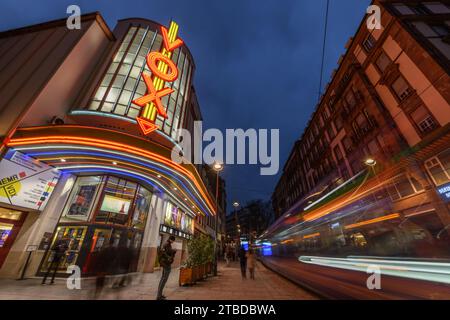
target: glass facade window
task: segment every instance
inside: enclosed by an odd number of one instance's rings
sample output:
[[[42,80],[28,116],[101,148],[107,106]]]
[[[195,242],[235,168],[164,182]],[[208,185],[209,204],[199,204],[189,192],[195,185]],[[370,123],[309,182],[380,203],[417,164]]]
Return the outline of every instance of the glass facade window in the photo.
[[[101,200],[101,204],[95,218],[95,222],[101,222],[111,224],[127,225],[131,205],[136,193],[137,187],[136,183],[116,177],[110,176],[105,186],[103,196]]]
[[[412,195],[423,190],[422,185],[414,178],[410,176],[406,175],[402,175],[393,179],[389,185],[387,189],[390,196],[393,201]]]
[[[146,63],[146,58],[149,52],[154,51],[160,52],[162,45],[162,35],[146,26],[130,27],[111,64],[89,104],[88,109],[98,111],[115,114],[134,119],[140,114],[141,108],[131,102],[147,93],[147,89],[141,75],[144,71],[150,75],[152,74]],[[173,93],[162,98],[162,103],[166,108],[167,120],[158,115],[155,122],[164,133],[176,139],[176,134],[181,122],[186,106],[190,85],[190,80],[193,66],[186,52],[184,47],[175,49],[171,58],[177,66],[179,75],[175,82],[165,83],[165,87],[174,89]]]
[[[425,166],[434,183],[438,186],[450,182],[450,149],[449,149],[437,156],[430,159],[425,162]]]
[[[369,34],[367,38],[363,41],[362,45],[366,52],[370,52],[374,47],[376,43],[376,42],[375,38],[371,35]]]
[[[380,71],[384,72],[390,64],[391,62],[390,58],[383,52],[379,55],[379,56],[376,61],[376,64]]]
[[[92,176],[90,177],[78,177],[70,195],[69,200],[63,212],[61,220],[66,222],[71,221],[86,221],[88,220],[94,204],[95,196],[97,193],[98,188],[101,182],[101,177],[97,176]]]
[[[21,219],[22,215],[22,212],[5,208],[0,207],[0,219],[13,220],[17,221]]]
[[[406,99],[412,93],[412,89],[409,86],[405,79],[401,76],[400,76],[393,82],[392,87],[392,88],[396,94],[399,99],[402,100]]]
[[[193,219],[186,214],[185,212],[178,208],[170,202],[167,202],[164,218],[164,225],[175,228],[176,229],[185,232],[189,234],[193,234],[194,230],[194,226]]]
[[[13,224],[0,223],[0,248],[4,247],[7,240],[11,233],[14,226]]]
[[[415,110],[415,111],[411,113],[411,116],[414,122],[422,133],[427,133],[432,131],[436,128],[438,127],[437,123],[428,111],[424,106],[420,106],[420,107]]]
[[[134,206],[134,210],[132,219],[131,224],[132,227],[141,230],[145,229],[145,224],[147,217],[148,213],[150,209],[152,193],[143,187],[139,186],[136,196]]]

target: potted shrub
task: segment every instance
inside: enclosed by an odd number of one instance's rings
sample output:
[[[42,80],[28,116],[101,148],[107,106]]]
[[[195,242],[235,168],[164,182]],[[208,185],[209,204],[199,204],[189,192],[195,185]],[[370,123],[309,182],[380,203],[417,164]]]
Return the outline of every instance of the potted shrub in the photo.
[[[201,257],[201,245],[198,238],[192,238],[188,243],[188,257],[183,265],[180,269],[179,280],[179,286],[186,285],[190,285],[195,283],[199,278],[198,271],[198,267]]]

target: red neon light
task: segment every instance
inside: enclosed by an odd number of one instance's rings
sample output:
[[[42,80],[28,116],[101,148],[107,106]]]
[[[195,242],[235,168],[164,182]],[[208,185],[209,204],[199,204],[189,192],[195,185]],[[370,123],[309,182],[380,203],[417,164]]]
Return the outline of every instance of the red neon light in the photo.
[[[149,74],[143,72],[142,75],[147,88],[147,92],[145,96],[133,100],[133,103],[143,108],[136,119],[143,133],[146,135],[159,128],[155,124],[156,116],[159,115],[166,119],[168,118],[164,106],[162,105],[161,98],[175,91],[170,88],[164,88],[164,82],[173,82],[178,78],[179,74],[177,67],[171,59],[173,50],[183,45],[183,41],[177,38],[178,25],[172,20],[169,31],[161,25],[161,31],[163,38],[164,45],[160,52],[150,52],[146,58],[146,63],[153,75],[151,79]]]
[[[136,119],[143,133],[146,135],[159,128],[158,127],[158,126],[151,122],[141,117],[137,117]]]
[[[178,77],[178,70],[176,66],[172,60],[166,56],[159,52],[150,52],[147,57],[147,64],[150,69],[156,77],[168,82],[174,82]],[[158,69],[157,61],[161,61],[168,65],[169,69],[170,69],[170,73],[164,72]]]
[[[161,102],[161,98],[166,95],[171,94],[174,90],[170,88],[165,88],[158,91],[156,90],[150,77],[147,73],[142,73],[142,76],[147,87],[148,94],[144,96],[134,100],[133,99],[133,103],[142,107],[144,107],[147,103],[154,102],[157,108],[158,114],[165,118],[168,117]]]
[[[107,140],[103,140],[94,138],[63,136],[39,136],[41,137],[25,138],[20,138],[12,139],[8,146],[16,146],[34,144],[64,143],[71,144],[77,144],[111,149],[146,157],[160,162],[165,164],[180,173],[185,175],[193,182],[197,189],[206,201],[210,209],[215,208],[209,194],[205,193],[204,191],[193,174],[178,164],[164,157],[140,148]]]
[[[164,46],[165,47],[167,51],[172,51],[177,48],[183,45],[183,41],[181,39],[177,39],[172,42],[170,42],[167,29],[163,26],[161,26],[161,31],[163,36]]]

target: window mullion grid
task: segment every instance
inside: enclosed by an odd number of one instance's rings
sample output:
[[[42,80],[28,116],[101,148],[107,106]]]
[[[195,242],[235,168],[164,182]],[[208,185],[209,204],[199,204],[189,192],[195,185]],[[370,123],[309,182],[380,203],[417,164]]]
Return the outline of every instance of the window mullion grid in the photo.
[[[118,95],[114,104],[111,112],[114,114],[119,100],[123,91],[127,81],[133,68],[137,58],[140,50],[148,32],[149,28],[148,26],[145,30],[144,34],[141,39],[133,59],[130,65],[130,67],[120,89],[120,91]],[[137,79],[137,84],[139,81],[139,79]],[[138,32],[140,28],[137,28]],[[133,41],[134,43],[134,38]]]
[[[169,95],[166,110],[168,114],[170,102],[173,93]],[[180,46],[179,53],[177,59],[176,65],[178,69],[179,70],[180,70],[178,67],[180,59],[181,53],[181,48]],[[164,119],[162,124],[161,127],[162,131],[164,131],[164,127],[166,124],[167,119]],[[180,85],[179,88],[177,89],[175,88],[177,96],[180,92]],[[174,88],[174,83],[176,80],[173,82],[172,82],[170,87],[173,88]],[[174,109],[176,106],[176,99],[173,100],[175,100],[175,104]],[[171,132],[169,132],[169,134],[167,135],[171,136]],[[180,79],[180,83],[181,85],[181,77]],[[170,131],[172,128],[170,125],[170,127]],[[179,75],[182,76],[182,75],[183,74]],[[173,114],[172,117],[173,119]]]
[[[181,75],[179,88],[177,94],[177,98],[175,99],[175,103],[172,117],[171,121],[170,130],[171,130],[169,135],[172,136],[173,126],[177,109],[178,103],[179,98],[180,100],[181,94],[181,90],[182,80],[189,75],[185,74],[184,73],[184,67],[187,60],[188,58],[186,53],[184,56],[184,58],[183,65],[181,69],[183,72],[183,74]],[[179,57],[182,55],[179,55],[178,59],[179,61]],[[180,50],[181,52],[181,47]],[[178,62],[177,65],[178,67]]]
[[[97,111],[101,111],[102,108],[104,104],[106,98],[109,93],[116,78],[118,73],[129,50],[139,29],[140,28],[136,28],[136,30],[130,40],[130,42],[127,47],[119,63],[107,88],[97,110]],[[131,28],[130,28],[125,36],[124,40],[125,39],[129,32]]]
[[[146,63],[146,59],[144,59],[144,61],[140,69],[140,71],[139,75],[140,75],[135,84],[133,90],[126,108],[125,114],[128,114],[133,98],[134,95],[139,85],[141,75],[144,71]],[[158,33],[155,30],[153,38],[145,55],[146,58],[150,52],[151,51],[155,41]]]

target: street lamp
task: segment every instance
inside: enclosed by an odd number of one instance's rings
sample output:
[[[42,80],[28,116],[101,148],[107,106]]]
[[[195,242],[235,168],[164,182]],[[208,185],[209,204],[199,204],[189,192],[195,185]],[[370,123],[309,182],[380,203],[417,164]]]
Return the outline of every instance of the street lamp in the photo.
[[[219,182],[219,173],[223,170],[224,166],[223,163],[219,162],[216,161],[212,166],[214,171],[216,171],[216,187],[215,200],[216,206],[215,227],[215,232],[214,253],[215,254],[214,261],[214,276],[217,276],[218,253],[217,243],[218,231],[218,217],[219,213],[218,208],[218,202]]]
[[[374,167],[376,164],[377,163],[375,159],[371,158],[367,158],[364,162],[367,166]]]
[[[233,205],[234,209],[234,212],[236,223],[237,228],[236,229],[239,233],[240,231],[240,227],[237,215],[237,209],[240,205],[240,203],[236,201],[234,201],[232,205]]]

